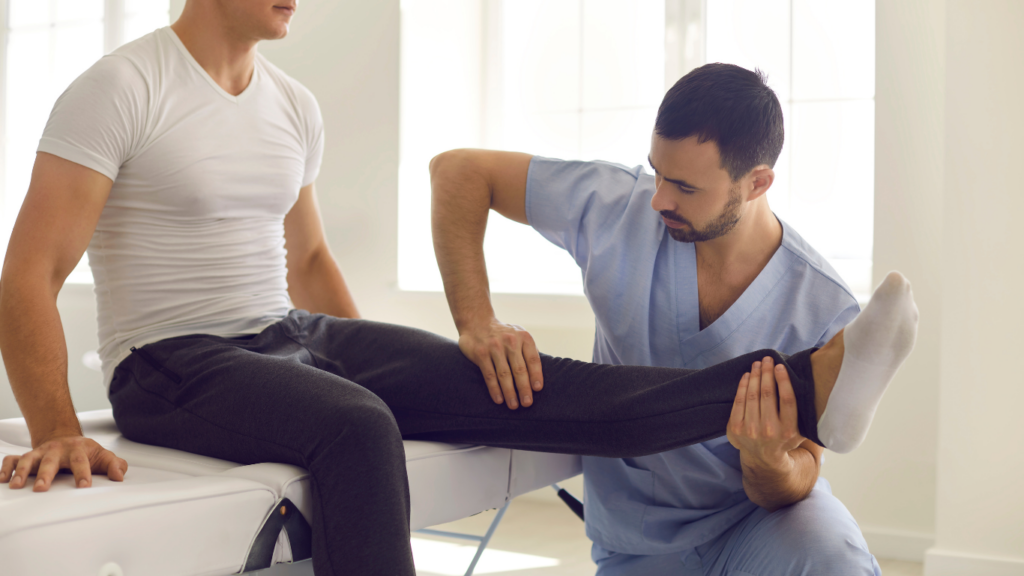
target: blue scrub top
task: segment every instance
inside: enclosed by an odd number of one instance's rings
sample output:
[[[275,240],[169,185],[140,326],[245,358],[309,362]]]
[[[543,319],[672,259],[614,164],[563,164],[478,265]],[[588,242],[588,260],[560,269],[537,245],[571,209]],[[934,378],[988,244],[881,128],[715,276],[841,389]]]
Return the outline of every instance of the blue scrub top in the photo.
[[[695,245],[672,240],[658,213],[649,206],[655,191],[654,178],[640,166],[631,169],[610,163],[565,161],[534,157],[530,165],[526,194],[526,210],[529,223],[548,240],[568,251],[582,270],[584,290],[596,317],[594,362],[700,369],[764,347],[790,354],[823,344],[858,314],[859,307],[851,291],[827,261],[784,222],[781,246],[742,296],[714,323],[700,331]],[[756,508],[743,491],[739,453],[724,436],[707,442],[651,456],[626,459],[584,457],[586,527],[589,538],[607,550],[631,554],[666,554],[692,549],[715,538]]]

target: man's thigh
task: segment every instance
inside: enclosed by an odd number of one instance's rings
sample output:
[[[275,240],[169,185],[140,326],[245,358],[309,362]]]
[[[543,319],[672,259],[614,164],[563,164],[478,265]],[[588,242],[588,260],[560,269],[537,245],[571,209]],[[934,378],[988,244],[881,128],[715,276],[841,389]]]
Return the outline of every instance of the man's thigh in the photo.
[[[880,576],[881,572],[875,559],[869,552],[859,526],[844,505],[832,495],[827,481],[821,478],[809,497],[791,506],[772,512],[759,508],[742,521],[706,552],[707,575],[738,576]]]
[[[401,443],[396,424],[386,405],[370,391],[335,374],[314,367],[308,350],[270,329],[250,339],[226,339],[203,336],[170,339],[142,347],[117,366],[109,395],[119,429],[130,439],[247,464],[270,461],[306,466],[316,447],[342,436],[369,435],[368,444],[386,439]]]

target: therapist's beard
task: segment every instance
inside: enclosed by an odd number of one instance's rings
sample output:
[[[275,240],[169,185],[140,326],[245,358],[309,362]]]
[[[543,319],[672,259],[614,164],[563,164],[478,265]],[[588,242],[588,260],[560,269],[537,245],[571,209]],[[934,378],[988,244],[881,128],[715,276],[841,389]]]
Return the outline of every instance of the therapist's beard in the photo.
[[[670,237],[679,242],[689,243],[709,241],[727,234],[737,225],[741,218],[740,212],[741,198],[739,194],[730,190],[730,198],[720,214],[703,228],[698,230],[686,219],[670,211],[659,211],[664,218],[687,225],[689,228],[667,228]]]

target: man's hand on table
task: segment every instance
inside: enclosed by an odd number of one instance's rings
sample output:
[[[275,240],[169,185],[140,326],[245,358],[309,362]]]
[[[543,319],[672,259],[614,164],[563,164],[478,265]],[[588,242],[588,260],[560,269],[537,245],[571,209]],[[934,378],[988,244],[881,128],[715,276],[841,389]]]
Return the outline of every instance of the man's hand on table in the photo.
[[[49,489],[56,474],[62,469],[70,469],[74,477],[76,487],[82,488],[92,486],[92,473],[105,474],[113,481],[122,481],[128,468],[127,462],[89,438],[76,435],[56,437],[40,443],[38,447],[21,456],[5,456],[0,467],[0,482],[9,482],[10,489],[19,489],[24,487],[30,474],[36,474],[36,480],[33,486],[34,492],[44,492]]]
[[[728,439],[740,452],[745,488],[752,501],[772,511],[806,497],[816,481],[821,450],[801,435],[798,428],[796,398],[787,372],[783,366],[776,367],[769,356],[761,362],[754,362],[750,373],[745,374],[739,384],[727,430]],[[779,386],[776,397],[776,381]]]
[[[498,404],[505,402],[510,409],[516,409],[520,404],[526,408],[533,404],[533,393],[543,389],[543,378],[540,357],[535,343],[531,335],[522,327],[493,320],[465,330],[460,333],[459,346],[464,355],[480,368],[493,401]]]

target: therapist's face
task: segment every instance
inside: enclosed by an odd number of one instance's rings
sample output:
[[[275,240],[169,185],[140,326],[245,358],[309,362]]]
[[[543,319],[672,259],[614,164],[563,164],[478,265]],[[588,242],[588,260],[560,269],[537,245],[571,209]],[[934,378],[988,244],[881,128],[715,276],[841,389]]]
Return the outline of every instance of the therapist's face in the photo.
[[[285,37],[289,30],[290,21],[298,6],[299,0],[212,0],[217,8],[224,16],[226,22],[230,22],[232,30],[236,35],[241,36],[248,40],[266,40],[279,39]]]
[[[671,237],[679,242],[699,242],[712,240],[730,232],[740,220],[744,202],[740,182],[734,182],[722,166],[718,146],[713,142],[699,143],[696,136],[680,140],[667,140],[654,133],[649,159],[655,174],[656,192],[651,202],[652,208],[660,213]]]

